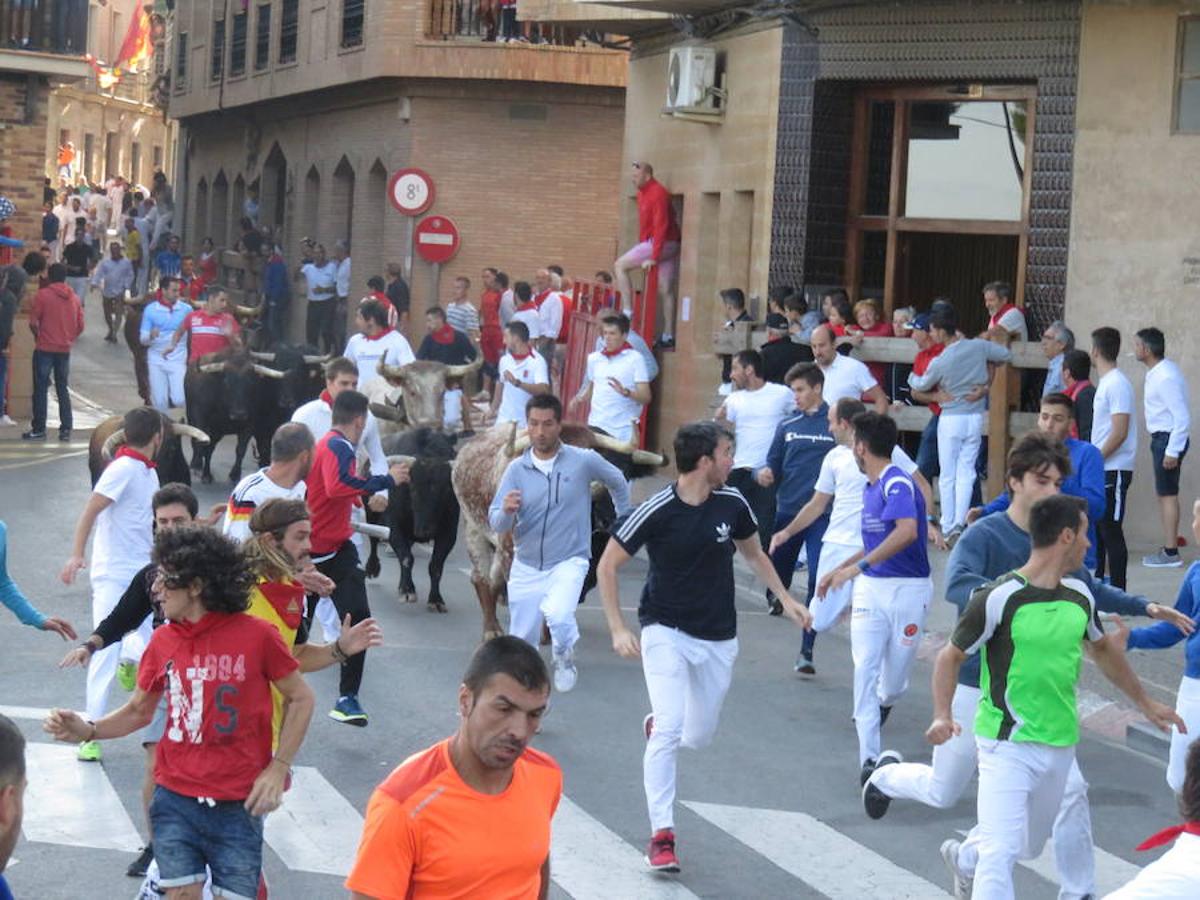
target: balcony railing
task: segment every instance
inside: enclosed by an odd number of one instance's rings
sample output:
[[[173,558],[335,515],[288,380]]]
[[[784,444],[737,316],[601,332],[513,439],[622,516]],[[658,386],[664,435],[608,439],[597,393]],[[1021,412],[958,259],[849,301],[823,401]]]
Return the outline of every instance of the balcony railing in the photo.
[[[427,0],[429,12],[428,37],[435,39],[446,40],[474,38],[483,41],[501,41],[501,10],[498,0]],[[599,45],[605,42],[607,36],[597,33],[550,23],[517,21],[515,28],[515,35],[511,42],[533,44],[550,44],[560,46],[581,46],[589,43]]]
[[[88,16],[88,0],[0,0],[0,46],[9,49],[82,56],[87,52]]]
[[[93,70],[86,81],[86,86],[89,92],[93,92],[105,97],[134,102],[141,104],[153,103],[151,74],[147,72],[124,74],[116,84],[106,88],[100,86],[98,75]]]

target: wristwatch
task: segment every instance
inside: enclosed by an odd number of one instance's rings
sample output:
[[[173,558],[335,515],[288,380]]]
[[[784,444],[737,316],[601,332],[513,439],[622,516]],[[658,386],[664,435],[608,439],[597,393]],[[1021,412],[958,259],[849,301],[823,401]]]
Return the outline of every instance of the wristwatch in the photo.
[[[856,566],[861,572],[865,572],[869,566],[869,564],[865,557],[857,561]]]

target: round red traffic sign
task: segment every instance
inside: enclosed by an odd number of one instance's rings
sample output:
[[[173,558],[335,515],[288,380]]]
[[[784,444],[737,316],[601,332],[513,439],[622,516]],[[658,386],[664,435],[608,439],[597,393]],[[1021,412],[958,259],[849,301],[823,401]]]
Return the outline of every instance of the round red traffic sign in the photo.
[[[427,217],[419,222],[414,231],[414,239],[417,253],[428,263],[445,263],[455,256],[459,249],[461,242],[459,232],[455,224],[445,216],[436,215]]]
[[[388,186],[388,197],[393,206],[402,214],[410,216],[419,215],[429,209],[434,202],[435,192],[433,180],[427,173],[420,169],[411,167],[399,170],[391,176]]]

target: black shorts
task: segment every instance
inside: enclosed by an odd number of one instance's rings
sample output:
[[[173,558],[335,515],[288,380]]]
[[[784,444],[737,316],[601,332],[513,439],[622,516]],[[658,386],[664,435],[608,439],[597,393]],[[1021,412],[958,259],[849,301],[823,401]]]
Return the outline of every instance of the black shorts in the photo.
[[[1155,481],[1155,487],[1156,495],[1161,497],[1172,496],[1178,496],[1179,492],[1181,464],[1190,445],[1190,440],[1185,446],[1179,457],[1179,464],[1173,469],[1164,469],[1163,461],[1170,437],[1170,432],[1154,432],[1151,437],[1151,452]]]

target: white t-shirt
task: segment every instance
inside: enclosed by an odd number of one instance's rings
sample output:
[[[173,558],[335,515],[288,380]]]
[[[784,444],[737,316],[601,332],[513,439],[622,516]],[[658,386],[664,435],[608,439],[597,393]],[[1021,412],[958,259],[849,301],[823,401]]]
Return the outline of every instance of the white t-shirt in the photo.
[[[610,385],[608,379],[613,377],[624,387],[631,390],[639,383],[649,383],[650,379],[644,359],[634,349],[626,349],[611,357],[606,356],[600,352],[592,352],[587,359],[585,381],[593,384],[588,424],[601,429],[621,441],[632,440],[634,421],[640,418],[643,407],[636,399],[624,397]]]
[[[525,323],[529,331],[529,340],[532,341],[540,338],[543,334],[538,309],[515,310],[510,321],[519,321]]]
[[[757,390],[738,390],[729,395],[724,402],[725,416],[734,426],[736,438],[734,468],[760,469],[766,465],[767,455],[779,424],[785,418],[795,412],[795,399],[791,389],[780,384],[767,382]]]
[[[344,356],[357,364],[359,372],[358,391],[363,391],[369,384],[378,379],[377,365],[382,359],[387,365],[398,366],[415,361],[415,356],[407,339],[400,333],[390,328],[373,338],[360,333],[353,336],[348,340]]]
[[[232,492],[228,502],[223,524],[223,533],[235,541],[242,542],[251,536],[249,524],[251,517],[257,508],[271,499],[298,499],[302,500],[306,498],[306,483],[302,480],[290,488],[281,487],[267,476],[267,469],[264,468],[243,478]]]
[[[829,524],[823,538],[824,542],[840,544],[859,548],[863,546],[861,532],[863,497],[868,478],[859,468],[850,446],[838,445],[824,457],[815,485],[815,491],[833,495]],[[891,462],[909,476],[917,471],[916,463],[898,446],[893,449]]]
[[[105,468],[92,491],[114,501],[102,510],[96,520],[90,568],[92,580],[106,579],[127,582],[141,569],[150,562],[153,544],[153,522],[152,499],[159,486],[156,470],[136,458],[119,456]]]
[[[553,456],[548,459],[542,459],[534,452],[530,452],[530,459],[534,467],[549,478],[558,455],[557,451]]]
[[[831,406],[839,400],[847,397],[858,399],[878,384],[864,363],[854,358],[837,354],[829,367],[821,366],[825,379],[822,394],[823,401]]]
[[[511,372],[518,381],[529,384],[546,385],[550,383],[548,367],[544,358],[534,351],[530,351],[529,355],[518,362],[509,351],[501,357],[498,366],[498,383],[502,388],[501,401],[497,412],[496,423],[513,422],[524,424],[526,420],[525,406],[532,395],[524,389],[516,387],[505,379],[505,374]]]
[[[349,256],[336,265],[335,288],[338,297],[345,298],[349,296],[351,277],[351,260]]]
[[[448,431],[459,431],[462,426],[462,414],[463,392],[461,388],[445,389],[444,398],[444,428]]]
[[[338,269],[334,262],[328,261],[322,268],[313,263],[309,263],[302,266],[301,271],[306,280],[307,300],[311,302],[321,302],[335,299],[335,292],[329,292],[318,294],[314,293],[314,288],[336,288],[336,284]]]
[[[1117,414],[1129,414],[1129,424],[1126,438],[1113,454],[1104,460],[1105,470],[1134,470],[1138,444],[1138,425],[1135,410],[1135,393],[1129,380],[1119,369],[1113,368],[1097,382],[1093,405],[1093,421],[1091,441],[1097,448],[1101,448],[1112,432],[1112,415]]]

